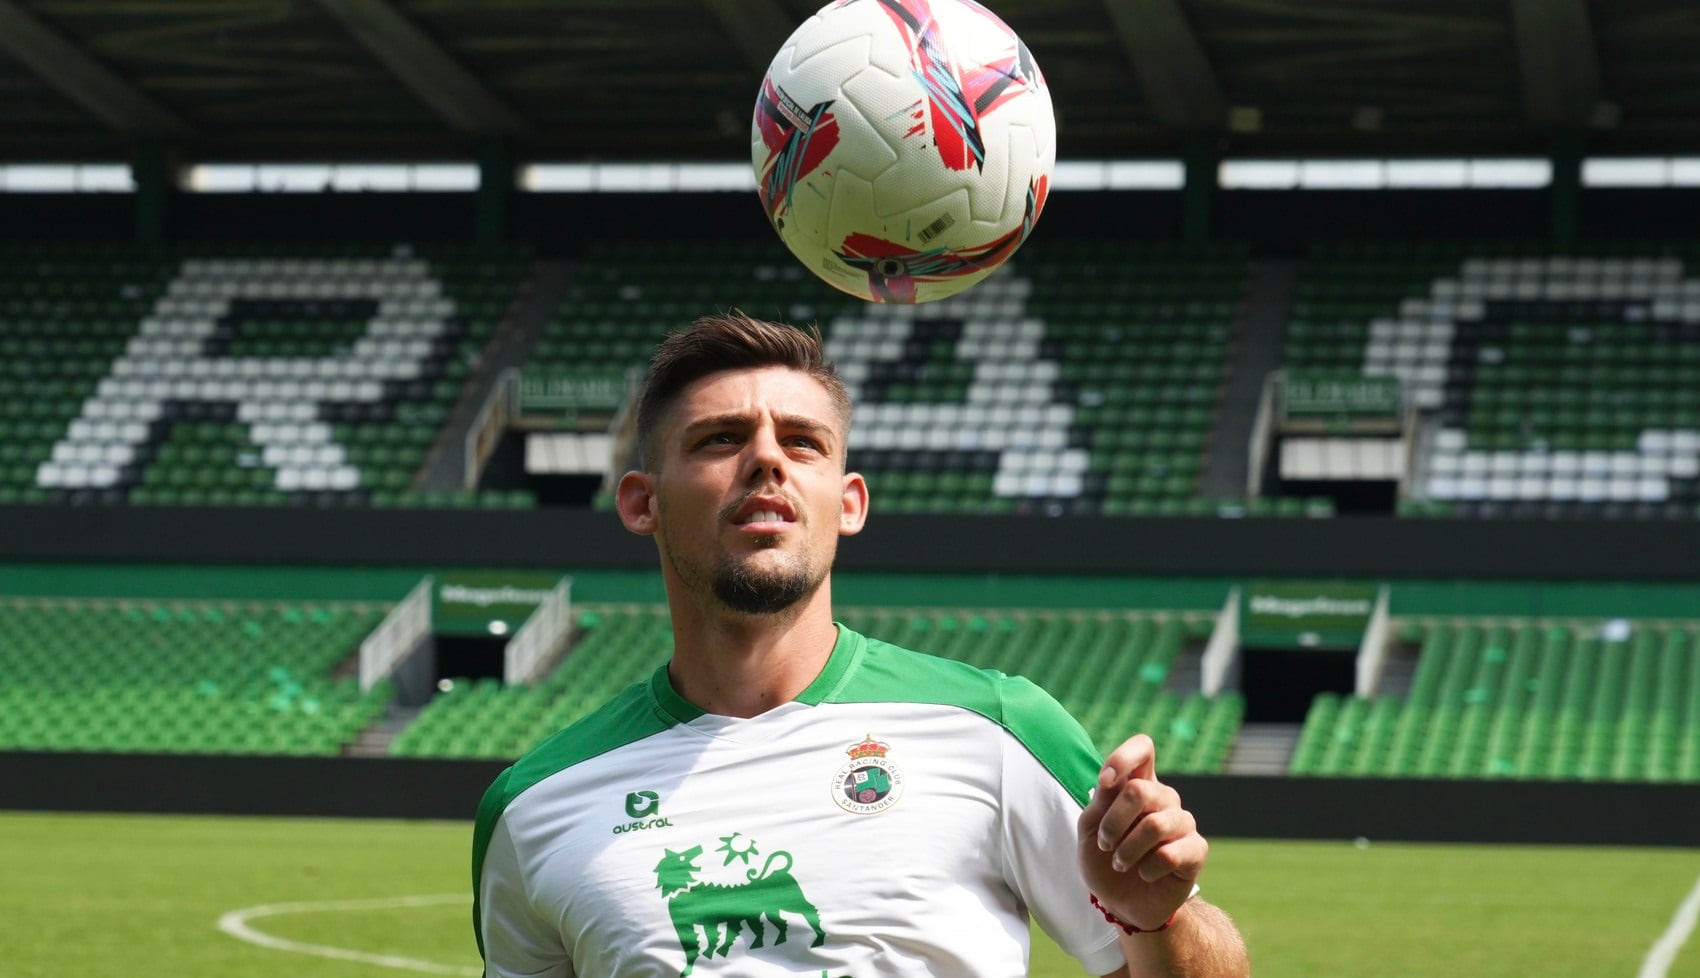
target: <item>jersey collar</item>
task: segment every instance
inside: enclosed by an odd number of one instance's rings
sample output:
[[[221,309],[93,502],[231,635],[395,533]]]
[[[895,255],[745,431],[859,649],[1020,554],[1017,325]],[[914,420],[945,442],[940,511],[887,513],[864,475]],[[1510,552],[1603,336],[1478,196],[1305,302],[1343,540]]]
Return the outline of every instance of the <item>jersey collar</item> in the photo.
[[[796,698],[796,702],[811,706],[830,701],[854,671],[865,650],[864,637],[840,623],[835,623],[838,633],[834,648],[825,666],[817,676]],[[649,689],[656,703],[666,714],[679,723],[689,723],[706,715],[705,711],[678,694],[668,678],[668,664],[663,664],[650,676]]]

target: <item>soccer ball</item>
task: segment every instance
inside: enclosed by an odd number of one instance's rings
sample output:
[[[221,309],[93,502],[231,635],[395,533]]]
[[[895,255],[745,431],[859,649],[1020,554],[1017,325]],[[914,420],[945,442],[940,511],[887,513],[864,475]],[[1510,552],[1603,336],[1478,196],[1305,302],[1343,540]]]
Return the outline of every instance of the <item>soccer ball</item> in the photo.
[[[927,302],[953,295],[985,278],[1011,256],[1030,233],[1043,208],[1055,162],[1055,124],[1048,88],[1026,45],[996,15],[972,0],[835,0],[802,24],[782,46],[763,79],[753,115],[752,153],[761,203],[779,236],[802,263],[828,284],[866,301],[893,303]]]

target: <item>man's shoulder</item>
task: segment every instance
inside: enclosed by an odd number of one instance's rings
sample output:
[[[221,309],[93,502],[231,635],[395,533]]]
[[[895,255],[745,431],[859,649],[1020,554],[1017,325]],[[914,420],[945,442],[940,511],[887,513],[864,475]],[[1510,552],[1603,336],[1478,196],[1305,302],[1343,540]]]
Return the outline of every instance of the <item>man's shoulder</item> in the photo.
[[[834,702],[895,702],[951,706],[975,712],[1000,727],[1084,802],[1100,763],[1099,755],[1077,720],[1049,693],[1026,678],[868,638],[863,661]]]
[[[980,713],[1003,725],[1034,713],[1049,714],[1064,712],[1050,695],[1026,678],[867,637],[863,662],[835,700],[839,702],[870,702],[883,700],[957,706]]]
[[[542,741],[503,772],[490,787],[480,808],[480,817],[498,815],[512,801],[532,786],[563,771],[664,731],[675,723],[656,706],[646,681],[630,686],[594,710]]]

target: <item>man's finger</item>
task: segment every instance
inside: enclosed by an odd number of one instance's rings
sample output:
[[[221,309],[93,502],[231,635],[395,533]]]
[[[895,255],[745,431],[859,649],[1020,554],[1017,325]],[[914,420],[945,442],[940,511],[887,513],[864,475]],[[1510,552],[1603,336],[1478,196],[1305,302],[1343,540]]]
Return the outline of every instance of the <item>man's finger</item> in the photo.
[[[1171,866],[1153,876],[1147,876],[1143,869],[1147,857],[1156,851],[1195,832],[1196,824],[1191,813],[1179,808],[1168,808],[1147,813],[1132,828],[1115,848],[1111,867],[1122,873],[1135,866],[1141,867],[1141,876],[1149,882],[1173,870]]]
[[[1190,882],[1196,881],[1202,873],[1208,854],[1208,841],[1202,836],[1195,833],[1159,846],[1145,855],[1136,866],[1141,879],[1149,883],[1171,875]]]
[[[1110,788],[1126,778],[1156,780],[1154,745],[1150,737],[1144,734],[1137,734],[1120,744],[1107,758],[1099,777],[1099,788]]]
[[[1123,838],[1149,813],[1179,807],[1179,796],[1172,788],[1151,780],[1131,779],[1122,783],[1118,790],[1100,789],[1094,797],[1105,796],[1112,800],[1098,825],[1097,842],[1101,850],[1110,851],[1118,846]]]
[[[1088,834],[1096,834],[1102,818],[1116,798],[1118,794],[1101,786],[1092,792],[1087,803],[1078,820],[1078,828],[1083,837]]]

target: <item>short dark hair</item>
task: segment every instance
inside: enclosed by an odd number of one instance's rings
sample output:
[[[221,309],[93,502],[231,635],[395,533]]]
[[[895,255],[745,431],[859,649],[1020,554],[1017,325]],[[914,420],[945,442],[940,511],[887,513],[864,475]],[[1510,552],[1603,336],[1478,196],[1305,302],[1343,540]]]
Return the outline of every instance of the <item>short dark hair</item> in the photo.
[[[697,380],[723,370],[779,366],[805,373],[823,386],[833,402],[847,436],[852,415],[851,396],[832,363],[826,359],[820,332],[816,326],[800,327],[753,318],[735,308],[725,313],[703,316],[684,329],[669,334],[656,348],[638,403],[636,427],[637,466],[650,471],[658,460],[655,441],[666,415],[686,387]]]

